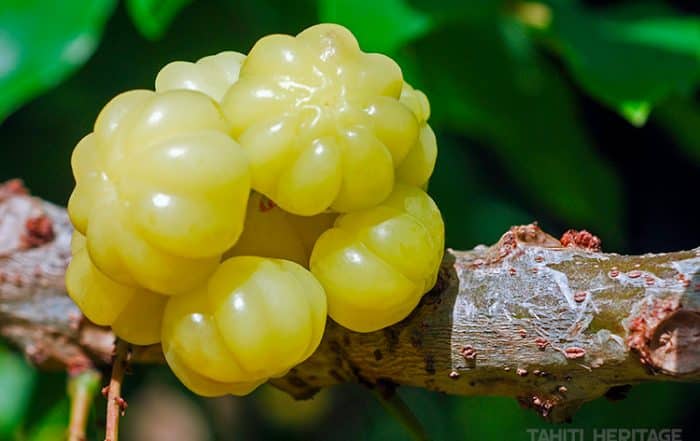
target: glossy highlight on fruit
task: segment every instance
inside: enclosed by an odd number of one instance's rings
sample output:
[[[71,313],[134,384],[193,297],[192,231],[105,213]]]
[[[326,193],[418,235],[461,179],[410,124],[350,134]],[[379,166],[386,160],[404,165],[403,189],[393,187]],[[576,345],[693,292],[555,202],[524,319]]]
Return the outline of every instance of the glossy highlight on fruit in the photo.
[[[307,29],[295,37],[284,35],[268,35],[257,42],[242,65],[239,79],[229,90],[222,101],[222,107],[232,126],[232,133],[247,153],[251,166],[253,188],[271,199],[285,211],[306,216],[318,214],[329,209],[338,212],[347,212],[371,207],[379,203],[391,193],[394,181],[394,170],[406,157],[418,138],[419,124],[414,114],[399,101],[403,83],[401,71],[396,63],[385,55],[361,52],[355,37],[341,25],[321,24]]]
[[[227,51],[201,58],[195,63],[180,61],[171,62],[161,69],[155,80],[155,92],[161,92],[180,89],[193,90],[201,92],[209,96],[216,101],[220,101],[230,86],[238,80],[240,68],[246,55],[237,52]]]
[[[430,104],[424,93],[411,87],[408,83],[404,83],[401,95],[400,101],[410,109],[416,117],[420,126],[418,139],[396,171],[396,179],[405,183],[424,188],[433,172],[437,156],[437,141],[432,128],[426,123],[430,116]]]
[[[269,378],[284,375],[289,369],[309,357],[319,344],[325,327],[326,301],[324,290],[309,271],[290,261],[247,256],[230,258],[224,261],[206,284],[191,293],[170,298],[163,317],[162,340],[163,349],[167,362],[183,383],[196,393],[207,396],[223,395],[229,393],[240,395],[247,393]]]
[[[323,286],[327,294],[329,316],[346,328],[360,332],[371,332],[393,324],[405,318],[415,307],[420,299],[435,283],[443,252],[444,240],[444,227],[439,210],[427,194],[418,188],[398,183],[391,196],[376,207],[339,216],[334,227],[321,235],[314,248],[311,258],[311,270]]]
[[[66,286],[68,293],[88,319],[97,325],[110,326],[118,337],[133,344],[144,345],[154,344],[160,341],[161,322],[167,298],[145,289],[126,286],[113,281],[93,265],[85,248],[85,237],[76,231],[72,237],[71,246],[73,256],[66,272]]]
[[[73,152],[72,163],[76,186],[68,205],[69,214],[75,228],[87,237],[87,247],[91,261],[106,275],[118,283],[166,294],[176,294],[191,290],[204,281],[215,269],[223,252],[233,245],[242,231],[250,185],[248,161],[241,147],[227,135],[230,128],[214,101],[198,91],[176,90],[159,93],[137,90],[121,94],[108,103],[97,118],[93,132],[83,138]]]
[[[331,227],[337,215],[331,213],[327,213],[306,217],[294,215],[283,210],[274,204],[268,197],[252,191],[248,204],[244,229],[234,247],[225,253],[223,257],[242,256],[248,255],[283,259],[292,261],[308,268],[310,255],[317,238],[325,231]]]

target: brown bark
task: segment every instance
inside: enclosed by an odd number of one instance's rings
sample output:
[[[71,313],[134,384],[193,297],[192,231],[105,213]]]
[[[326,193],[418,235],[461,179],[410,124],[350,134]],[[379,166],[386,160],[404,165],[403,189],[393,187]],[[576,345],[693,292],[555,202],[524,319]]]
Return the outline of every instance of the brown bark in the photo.
[[[541,231],[536,225],[513,227],[492,247],[479,246],[469,251],[447,250],[437,285],[406,320],[381,331],[363,334],[351,332],[329,321],[321,346],[311,358],[272,383],[299,398],[308,397],[320,388],[342,382],[356,381],[388,393],[397,385],[411,385],[452,394],[511,396],[553,420],[567,419],[581,403],[600,397],[616,387],[646,381],[700,381],[700,249],[670,253],[627,256],[599,252],[596,237],[584,232],[567,232],[561,242]],[[114,338],[110,331],[87,322],[64,292],[63,276],[69,257],[70,224],[63,208],[28,196],[16,182],[0,187],[0,335],[20,348],[37,367],[75,370],[91,364],[108,364],[112,357]],[[132,348],[132,362],[163,362],[159,347]]]

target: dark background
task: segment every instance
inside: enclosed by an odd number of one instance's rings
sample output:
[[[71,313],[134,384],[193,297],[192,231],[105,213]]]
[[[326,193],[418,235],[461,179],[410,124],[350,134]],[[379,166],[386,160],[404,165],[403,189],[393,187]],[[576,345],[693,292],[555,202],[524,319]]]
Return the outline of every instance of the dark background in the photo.
[[[448,247],[465,248],[495,241],[511,225],[538,220],[545,230],[557,236],[569,228],[587,228],[602,238],[604,250],[625,253],[661,252],[696,247],[700,242],[697,213],[700,166],[700,108],[696,91],[700,73],[700,21],[696,2],[516,1],[331,0],[129,1],[62,2],[58,10],[52,2],[0,0],[0,37],[18,37],[20,53],[14,72],[1,69],[12,61],[0,43],[0,122],[0,181],[19,176],[35,194],[64,205],[73,186],[69,158],[75,143],[90,130],[98,111],[112,96],[131,88],[152,88],[157,71],[171,60],[193,60],[224,50],[247,51],[258,37],[271,33],[296,33],[318,21],[334,21],[350,26],[365,50],[387,52],[398,60],[408,81],[425,91],[431,101],[440,155],[429,190],[444,212]],[[182,389],[165,368],[137,368],[128,381],[129,410],[124,435],[126,440],[193,439],[407,439],[407,433],[359,386],[348,385],[331,390],[309,403],[294,403],[265,387],[247,398],[200,399]],[[450,397],[421,390],[400,391],[435,439],[530,440],[527,428],[550,427],[511,399]],[[31,372],[15,355],[0,347],[0,440],[53,440],[66,426],[65,376]],[[585,405],[569,428],[684,428],[684,439],[696,439],[700,387],[665,383],[633,387],[627,399],[616,403],[601,400]],[[78,35],[90,35],[96,46],[65,59],[65,45]],[[100,401],[90,428],[97,433],[102,419]]]

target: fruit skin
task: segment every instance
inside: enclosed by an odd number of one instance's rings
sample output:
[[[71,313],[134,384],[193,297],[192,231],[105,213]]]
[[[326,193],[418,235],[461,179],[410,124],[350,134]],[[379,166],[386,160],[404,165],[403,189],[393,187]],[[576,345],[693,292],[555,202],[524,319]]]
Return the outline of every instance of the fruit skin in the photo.
[[[415,115],[399,101],[403,83],[401,71],[396,63],[385,55],[362,53],[353,35],[341,25],[321,24],[307,29],[295,37],[284,35],[272,35],[260,39],[251,50],[242,66],[239,79],[229,90],[222,101],[222,107],[233,128],[232,133],[246,151],[251,164],[253,188],[271,199],[285,211],[306,216],[318,214],[330,209],[337,212],[349,212],[374,206],[390,195],[394,181],[394,168],[402,162],[417,140],[419,128]]]
[[[161,92],[180,89],[187,89],[201,92],[209,96],[216,101],[220,101],[230,86],[238,80],[240,68],[245,58],[244,54],[231,51],[226,51],[202,58],[194,63],[182,61],[171,62],[162,68],[155,79],[155,92]]]
[[[396,179],[410,185],[425,188],[434,168],[437,157],[437,141],[434,132],[427,122],[430,116],[430,104],[424,93],[405,82],[399,101],[409,108],[417,118],[420,128],[418,139],[396,171]]]
[[[234,246],[224,254],[224,258],[235,256],[250,255],[283,259],[293,261],[308,269],[310,255],[317,238],[325,231],[331,227],[337,215],[330,213],[325,213],[309,217],[305,217],[294,215],[283,210],[274,204],[268,197],[252,191],[248,204],[243,232]]]
[[[391,325],[405,318],[415,307],[424,293],[435,284],[443,253],[444,241],[444,225],[438,208],[429,196],[419,188],[397,183],[394,191],[389,198],[376,207],[339,216],[334,227],[321,235],[313,250],[310,263],[312,272],[322,284],[327,294],[329,315],[334,320],[348,329],[359,332],[371,332]]]
[[[228,136],[229,126],[215,102],[201,92],[180,90],[157,93],[141,89],[121,94],[108,103],[97,118],[93,132],[82,139],[73,152],[72,163],[76,186],[68,204],[68,212],[75,228],[87,237],[87,248],[94,265],[116,282],[169,295],[189,291],[205,280],[215,269],[222,253],[233,245],[242,230],[250,184],[248,162],[242,149]]]
[[[223,395],[229,393],[240,395],[247,393],[269,378],[283,375],[291,368],[306,359],[318,346],[324,331],[326,315],[326,298],[322,287],[309,271],[291,261],[258,257],[240,256],[225,260],[205,285],[186,295],[170,297],[163,316],[162,339],[163,351],[170,366],[183,383],[196,393],[208,396]]]
[[[142,345],[156,344],[160,341],[161,322],[167,298],[145,289],[126,286],[115,282],[109,278],[93,265],[85,248],[85,238],[78,232],[74,232],[71,242],[73,256],[66,272],[66,287],[69,295],[76,303],[87,318],[94,323],[103,326],[111,326],[115,334],[120,338],[133,344]]]

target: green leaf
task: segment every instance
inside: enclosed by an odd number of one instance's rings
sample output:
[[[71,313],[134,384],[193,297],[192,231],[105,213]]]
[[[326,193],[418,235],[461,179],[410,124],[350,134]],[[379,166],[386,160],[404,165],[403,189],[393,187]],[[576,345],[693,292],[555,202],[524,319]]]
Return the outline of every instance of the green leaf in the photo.
[[[27,409],[35,381],[35,371],[28,366],[20,356],[0,346],[0,439],[5,439],[10,437],[23,421],[23,416]]]
[[[536,215],[540,211],[548,210],[562,222],[576,228],[591,228],[612,246],[619,246],[622,238],[622,199],[620,185],[613,171],[598,155],[580,120],[572,93],[558,71],[533,48],[526,31],[517,22],[484,22],[447,28],[419,41],[415,46],[421,69],[416,86],[423,88],[431,101],[433,114],[432,120],[436,126],[443,125],[477,140],[482,149],[493,152],[502,165],[509,182],[496,184],[512,188],[517,197],[527,201]]]
[[[635,126],[640,127],[646,123],[651,109],[651,104],[645,101],[637,102],[628,101],[620,103],[619,111],[629,122]]]
[[[58,2],[47,0],[28,1],[24,0],[6,0],[0,10],[0,91],[0,122],[20,105],[59,83],[85,62],[94,51],[99,41],[103,26],[113,10],[115,0],[98,0],[87,2],[75,0]]]
[[[319,12],[320,19],[325,22],[331,22],[341,24],[347,27],[355,34],[364,50],[387,53],[391,53],[395,51],[406,43],[423,35],[429,31],[432,25],[429,16],[418,11],[407,5],[405,0],[318,0]]]
[[[654,105],[674,93],[689,94],[695,89],[700,78],[700,16],[677,16],[662,8],[648,7],[629,7],[593,12],[575,3],[562,1],[552,1],[554,17],[548,36],[557,48],[574,77],[589,94],[617,111],[634,125],[643,125],[649,112]]]
[[[168,27],[179,11],[193,0],[128,0],[126,4],[129,13],[134,23],[141,33],[147,38],[152,40],[156,40],[162,37],[165,33]]]

